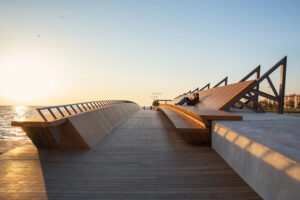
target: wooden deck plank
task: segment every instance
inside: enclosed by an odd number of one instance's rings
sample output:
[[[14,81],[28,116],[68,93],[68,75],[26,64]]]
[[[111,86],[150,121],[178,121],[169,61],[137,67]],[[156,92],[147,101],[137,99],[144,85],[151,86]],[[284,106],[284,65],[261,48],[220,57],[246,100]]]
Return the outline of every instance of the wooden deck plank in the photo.
[[[0,199],[112,199],[261,199],[209,146],[194,146],[186,143],[180,135],[161,113],[152,111],[140,111],[106,136],[92,149],[87,151],[77,150],[60,151],[56,150],[37,150],[31,145],[26,145],[0,155]]]

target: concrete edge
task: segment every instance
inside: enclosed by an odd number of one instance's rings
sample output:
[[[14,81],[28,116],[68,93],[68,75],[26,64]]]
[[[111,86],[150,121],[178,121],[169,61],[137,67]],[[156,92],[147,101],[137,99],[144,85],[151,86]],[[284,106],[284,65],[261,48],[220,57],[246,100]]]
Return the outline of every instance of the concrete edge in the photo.
[[[236,132],[217,122],[213,122],[212,127],[212,147],[236,172],[260,195],[265,199],[297,199],[300,195],[300,164],[293,160],[255,141]]]

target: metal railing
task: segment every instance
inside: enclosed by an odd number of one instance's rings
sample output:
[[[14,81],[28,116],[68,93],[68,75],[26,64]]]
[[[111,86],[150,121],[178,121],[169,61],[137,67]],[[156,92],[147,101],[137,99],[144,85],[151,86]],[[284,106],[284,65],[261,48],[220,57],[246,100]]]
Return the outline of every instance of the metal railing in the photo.
[[[234,102],[233,101],[232,107],[236,107],[235,104],[236,102],[242,106],[236,108],[241,108],[245,107],[255,112],[265,112],[261,105],[260,105],[258,101],[258,97],[260,96],[278,103],[277,104],[277,111],[279,114],[283,114],[284,108],[284,101],[285,91],[286,79],[287,57],[288,56],[285,56],[278,62],[266,72],[261,76],[260,75],[260,66],[257,67],[253,70],[241,80],[241,82],[245,81],[250,77],[255,74],[256,74],[256,81],[255,85],[251,88],[249,90],[245,95],[238,99],[238,101]],[[280,78],[279,91],[277,91],[270,77],[270,76],[277,68],[280,68]],[[274,94],[269,94],[262,91],[259,88],[261,82],[265,81],[266,80],[273,93]],[[251,101],[253,105],[250,104]],[[244,100],[246,101],[241,101]]]
[[[197,89],[191,90],[176,97],[175,98],[175,99],[180,97],[183,96],[188,95],[186,94],[191,94],[197,92],[199,92],[206,89],[206,88],[209,89],[210,89],[210,83],[208,83],[208,84],[203,87],[204,88],[199,89],[199,87],[195,88]],[[228,84],[228,76],[227,76],[214,86],[213,88],[219,87],[223,82],[225,86]]]
[[[76,114],[100,108],[106,107],[117,104],[124,103],[132,103],[131,101],[121,100],[100,100],[98,101],[93,101],[85,102],[70,104],[54,106],[45,107],[37,108],[37,110],[40,115],[43,119],[43,120],[47,122],[48,121],[46,117],[44,112],[46,111],[50,113],[54,120],[59,119],[57,118],[62,118]]]
[[[212,88],[214,88],[219,87],[223,82],[225,86],[227,85],[228,81],[228,76],[227,76],[223,79]]]
[[[192,91],[190,90],[189,92],[185,93],[182,94],[174,98],[174,99],[178,98],[182,96],[186,96],[185,95],[190,93],[193,94],[193,93],[201,91],[207,88],[210,89],[210,83],[208,83],[208,84],[203,87],[204,88],[199,89],[199,87],[198,87]]]
[[[203,87],[202,88],[197,91],[201,91],[207,89],[205,88],[210,89],[210,83],[209,83]]]
[[[245,107],[253,111],[258,112],[265,112],[261,105],[259,104],[258,100],[259,96],[260,96],[278,103],[278,113],[283,115],[284,105],[285,88],[286,82],[287,56],[285,56],[264,74],[260,77],[260,70],[261,66],[259,65],[248,74],[239,81],[242,82],[246,81],[255,74],[256,85],[251,88],[247,94],[235,101],[233,103],[231,106],[237,108],[241,108]],[[280,78],[279,91],[277,91],[270,77],[271,74],[280,67]],[[267,80],[269,86],[274,94],[268,94],[260,90],[260,83],[265,80]],[[210,82],[201,89],[197,88],[192,91],[187,92],[175,97],[175,99],[186,95],[190,93],[199,92],[205,89],[210,89]],[[225,86],[228,84],[228,75],[213,87],[214,88],[219,87],[223,82]],[[250,102],[252,102],[254,106],[249,106]],[[235,106],[236,102],[240,105],[239,107]],[[246,101],[240,101],[244,99]]]

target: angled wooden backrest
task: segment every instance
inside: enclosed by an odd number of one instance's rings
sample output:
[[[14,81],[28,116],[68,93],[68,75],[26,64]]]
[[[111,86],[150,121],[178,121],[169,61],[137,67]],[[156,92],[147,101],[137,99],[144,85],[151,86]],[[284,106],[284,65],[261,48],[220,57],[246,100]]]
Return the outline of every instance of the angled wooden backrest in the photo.
[[[79,113],[58,119],[51,119],[48,114],[44,116],[50,121],[45,121],[39,116],[27,119],[24,121],[12,121],[12,126],[21,126],[27,135],[32,141],[37,148],[50,148],[73,149],[88,149],[92,147],[107,134],[124,120],[141,109],[136,103],[120,103],[101,108]]]
[[[249,89],[255,85],[256,81],[255,80],[251,80],[249,81],[241,82],[220,87],[210,89],[201,91],[199,92],[200,102],[195,106],[211,108],[219,110],[224,110],[228,108],[233,102],[237,100],[240,96],[245,94]],[[184,97],[180,97],[176,99],[174,99],[174,102],[180,101],[179,100]],[[193,98],[193,94],[188,94],[190,95],[185,95],[188,97]]]

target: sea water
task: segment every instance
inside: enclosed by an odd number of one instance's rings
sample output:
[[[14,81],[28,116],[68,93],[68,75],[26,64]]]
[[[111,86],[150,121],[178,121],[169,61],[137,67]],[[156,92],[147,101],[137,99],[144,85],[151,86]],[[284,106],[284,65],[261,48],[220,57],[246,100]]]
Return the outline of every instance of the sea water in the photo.
[[[25,134],[23,130],[19,127],[17,127],[11,126],[11,121],[18,120],[24,120],[25,118],[32,117],[38,115],[37,110],[36,112],[36,107],[30,106],[0,106],[0,140],[27,140],[29,139]]]

